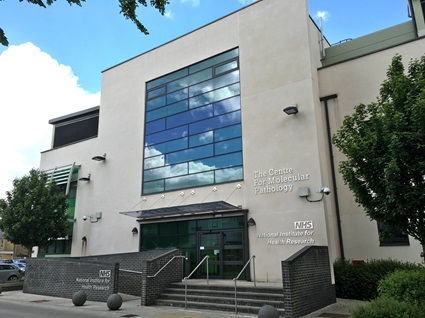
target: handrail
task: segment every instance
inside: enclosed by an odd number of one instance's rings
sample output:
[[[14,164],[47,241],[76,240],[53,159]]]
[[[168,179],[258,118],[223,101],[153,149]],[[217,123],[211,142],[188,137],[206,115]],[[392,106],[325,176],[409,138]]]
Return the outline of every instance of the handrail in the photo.
[[[143,274],[143,272],[139,271],[128,270],[124,269],[119,269],[119,271],[128,272],[130,273]]]
[[[235,312],[237,315],[237,280],[238,280],[240,276],[251,261],[253,261],[253,271],[254,283],[254,287],[256,287],[255,267],[255,255],[253,255],[247,262],[244,266],[243,268],[237,276],[238,277],[233,278],[235,289]]]
[[[207,269],[206,274],[207,272],[207,285],[209,285],[209,271],[208,260],[209,256],[207,254],[201,261],[189,275],[183,279],[185,282],[185,309],[187,309],[187,279],[189,279],[194,272],[199,268],[202,263],[206,260]]]
[[[181,255],[176,255],[178,256],[173,256],[169,261],[158,270],[156,274],[152,275],[149,275],[146,277],[151,278],[155,277],[167,266],[176,258],[185,258],[185,256]]]

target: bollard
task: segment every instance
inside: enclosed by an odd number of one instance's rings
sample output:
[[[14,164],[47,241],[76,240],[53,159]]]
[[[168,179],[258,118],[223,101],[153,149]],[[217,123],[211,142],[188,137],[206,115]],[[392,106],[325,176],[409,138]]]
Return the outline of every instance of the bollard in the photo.
[[[122,303],[122,297],[118,294],[112,294],[108,297],[107,301],[107,305],[110,310],[117,310],[121,307]]]
[[[279,318],[279,314],[276,308],[270,305],[263,305],[265,306],[261,307],[258,313],[258,318]]]
[[[83,306],[87,299],[87,295],[85,291],[79,291],[73,294],[72,301],[75,306]]]

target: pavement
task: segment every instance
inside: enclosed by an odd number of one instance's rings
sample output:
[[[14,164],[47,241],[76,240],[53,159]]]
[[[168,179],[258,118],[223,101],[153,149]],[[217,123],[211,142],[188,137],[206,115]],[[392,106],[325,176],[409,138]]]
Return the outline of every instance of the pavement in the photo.
[[[140,298],[133,296],[120,294],[123,299],[123,303],[120,309],[115,311],[110,311],[106,304],[101,302],[88,301],[81,307],[74,306],[71,299],[23,293],[21,289],[16,291],[3,291],[0,295],[0,302],[5,301],[18,304],[23,302],[37,306],[45,306],[65,309],[75,311],[77,317],[81,311],[87,311],[87,314],[96,312],[96,314],[103,313],[102,316],[107,317],[160,318],[215,318],[236,317],[240,318],[247,317],[257,317],[257,315],[247,314],[243,313],[221,312],[207,310],[187,309],[177,307],[161,306],[140,306]],[[308,318],[318,317],[325,318],[347,318],[352,310],[365,302],[342,299],[337,299],[336,303],[303,317]]]

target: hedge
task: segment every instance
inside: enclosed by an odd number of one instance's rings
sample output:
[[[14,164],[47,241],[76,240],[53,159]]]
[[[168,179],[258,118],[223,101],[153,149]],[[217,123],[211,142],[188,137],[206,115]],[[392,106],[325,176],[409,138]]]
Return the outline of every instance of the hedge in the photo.
[[[369,300],[376,299],[378,295],[378,284],[385,276],[398,270],[410,270],[420,268],[420,265],[411,263],[405,263],[394,260],[372,260],[362,263],[354,264],[349,260],[338,259],[334,263],[335,282],[336,292],[336,297],[341,298],[363,300]]]

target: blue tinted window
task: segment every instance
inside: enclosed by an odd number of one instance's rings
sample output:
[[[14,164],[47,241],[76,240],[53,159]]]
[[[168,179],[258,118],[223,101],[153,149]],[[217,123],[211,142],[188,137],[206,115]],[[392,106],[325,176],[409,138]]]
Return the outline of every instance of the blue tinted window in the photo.
[[[210,157],[212,158],[207,158],[199,160],[189,162],[189,173],[192,174],[205,171],[209,171],[217,169],[215,164],[216,158],[214,157]]]
[[[190,135],[196,134],[202,132],[227,126],[239,123],[241,122],[240,114],[240,110],[236,112],[219,116],[211,118],[211,119],[204,120],[196,123],[190,124]]]
[[[242,142],[241,138],[236,138],[238,139],[233,139],[220,142],[215,144],[215,155],[219,155],[223,154],[242,150]]]
[[[144,169],[149,169],[164,166],[165,162],[165,156],[163,155],[159,155],[157,156],[148,158],[144,160]]]
[[[201,186],[215,183],[214,182],[214,172],[210,172],[200,173],[186,176],[169,179],[165,179],[165,190],[169,191],[170,190],[180,189],[185,188]]]
[[[237,152],[235,153],[229,154],[215,157],[215,166],[217,169],[220,168],[238,166],[242,165],[242,152]]]
[[[201,107],[190,111],[171,116],[167,118],[167,128],[171,128],[196,121],[197,121],[214,116],[213,115],[212,105],[207,106]]]
[[[148,182],[144,182],[143,187],[143,193],[146,194],[156,193],[165,191],[164,182],[164,180],[157,180],[159,181]]]
[[[206,104],[215,102],[224,99],[234,96],[235,96],[240,94],[239,83],[238,83],[222,88],[190,98],[189,101],[189,108],[194,108],[199,107]]]
[[[145,142],[147,146],[171,140],[180,138],[186,136],[187,136],[188,133],[187,126],[182,126],[173,129],[158,133],[147,136],[145,136]]]
[[[233,61],[226,63],[222,65],[218,66],[214,69],[216,75],[230,71],[230,70],[238,68],[238,62],[237,60],[233,60]]]
[[[146,86],[147,86],[147,90],[151,90],[151,89],[161,85],[163,85],[169,82],[179,78],[188,75],[188,68],[185,68],[167,75],[155,80],[148,82]]]
[[[220,64],[227,60],[233,59],[239,56],[238,52],[238,48],[232,50],[214,57],[204,61],[196,64],[190,67],[189,68],[189,73],[191,74],[205,68],[218,64]]]
[[[229,73],[223,76],[217,77],[210,80],[190,87],[189,90],[189,97],[191,97],[205,93],[208,91],[211,91],[234,83],[239,82],[239,71],[234,71],[236,72]]]
[[[145,158],[158,155],[161,154],[169,153],[175,151],[185,149],[188,147],[188,139],[189,138],[186,137],[154,145],[148,146],[150,147],[145,147]]]
[[[240,96],[238,96],[231,98],[227,99],[214,103],[214,115],[218,115],[231,112],[240,109]]]
[[[192,136],[189,137],[189,147],[194,147],[202,145],[211,143],[215,140],[213,140],[213,135],[214,135],[213,131],[208,131],[208,132]]]
[[[145,121],[146,126],[144,140],[145,148],[143,170],[143,193],[148,194],[238,180],[243,179],[243,173],[241,129],[239,69],[238,56],[238,49],[234,49],[154,80],[146,84],[147,89]]]
[[[188,109],[188,103],[187,99],[182,101],[174,104],[169,105],[169,106],[154,110],[147,113],[146,114],[146,122],[150,122],[151,121],[169,116],[180,112],[185,111]]]
[[[147,99],[151,99],[160,95],[166,94],[165,93],[165,86],[162,86],[158,88],[149,92],[148,93]]]
[[[213,155],[213,146],[211,145],[206,145],[208,146],[203,146],[195,148],[187,149],[182,151],[171,153],[167,155],[166,156],[166,164],[174,164],[182,162],[185,162],[202,158],[209,157]]]
[[[154,121],[152,122],[146,123],[146,132],[144,133],[149,134],[154,133],[160,131],[165,130],[165,119],[161,119],[161,120]]]
[[[214,137],[214,141],[216,142],[241,136],[241,125],[240,124],[216,130],[215,129]]]
[[[243,172],[242,167],[231,167],[233,168],[229,168],[215,171],[215,178],[217,183],[228,182],[232,181],[241,180],[243,179]]]
[[[171,104],[188,98],[188,90],[189,89],[185,88],[174,92],[167,95],[167,104]]]
[[[166,104],[166,100],[165,96],[163,96],[153,99],[150,100],[146,102],[146,109],[147,111],[155,109],[163,106]]]
[[[144,182],[148,181],[167,178],[170,177],[185,175],[188,173],[188,167],[187,163],[183,163],[183,164],[161,167],[155,169],[145,170],[144,175]]]

